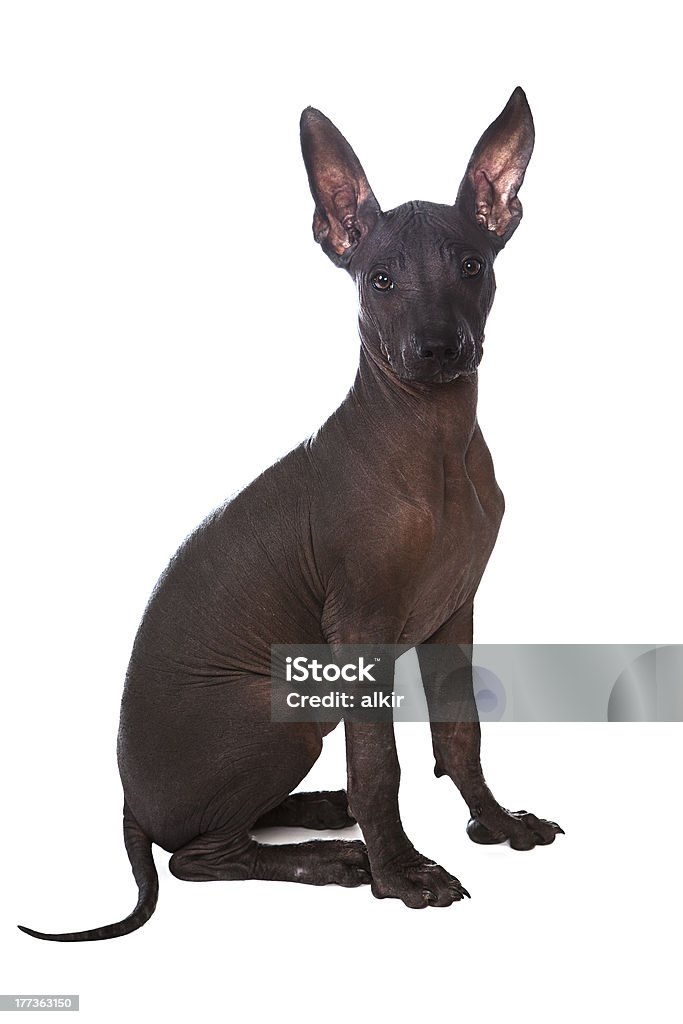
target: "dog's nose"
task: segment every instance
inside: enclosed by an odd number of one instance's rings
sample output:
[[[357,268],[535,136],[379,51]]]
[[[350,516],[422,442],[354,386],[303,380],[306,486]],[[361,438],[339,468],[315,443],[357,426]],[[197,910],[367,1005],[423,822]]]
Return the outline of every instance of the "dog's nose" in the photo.
[[[449,340],[441,340],[434,338],[425,338],[417,342],[417,352],[420,358],[426,360],[433,360],[443,365],[455,358],[459,355],[460,347],[456,342]]]

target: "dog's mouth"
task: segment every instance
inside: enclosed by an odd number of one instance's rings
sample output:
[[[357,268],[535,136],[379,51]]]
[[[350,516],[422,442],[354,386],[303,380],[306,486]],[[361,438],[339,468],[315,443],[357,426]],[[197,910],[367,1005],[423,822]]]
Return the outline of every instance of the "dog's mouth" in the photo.
[[[397,372],[397,376],[406,382],[431,386],[437,386],[450,384],[458,380],[466,380],[476,373],[476,368],[467,369],[461,368],[457,369],[437,368],[432,373],[427,373],[411,368],[403,368]]]
[[[469,377],[476,372],[483,355],[483,338],[474,338],[470,334],[466,341],[449,347],[425,344],[416,347],[414,339],[398,353],[392,354],[385,345],[381,346],[383,354],[396,374],[403,380],[430,385],[448,384],[462,377]]]
[[[467,374],[472,371],[458,370],[452,371],[441,369],[428,376],[421,374],[413,378],[421,383],[432,384],[446,384],[454,381]]]
[[[477,371],[480,358],[470,358],[465,363],[461,360],[453,361],[422,360],[417,365],[413,360],[409,363],[403,362],[399,375],[404,379],[418,383],[439,385],[451,383],[456,380],[469,377]]]
[[[390,364],[399,378],[407,382],[428,385],[437,385],[449,384],[459,379],[468,378],[477,372],[477,366],[458,367],[436,366],[428,371],[423,367],[408,366],[404,365],[398,366],[390,362]]]
[[[396,376],[403,381],[429,385],[449,384],[461,378],[467,378],[476,373],[483,354],[483,337],[480,341],[472,340],[465,350],[461,348],[458,352],[438,354],[434,352],[423,353],[418,357],[412,344],[401,350],[392,352],[382,339],[379,346],[381,355]]]

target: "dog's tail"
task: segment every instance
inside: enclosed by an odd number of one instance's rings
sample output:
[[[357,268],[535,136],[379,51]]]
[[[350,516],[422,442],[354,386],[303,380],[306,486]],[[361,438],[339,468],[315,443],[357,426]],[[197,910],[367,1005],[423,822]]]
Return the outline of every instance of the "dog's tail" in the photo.
[[[36,938],[64,942],[89,941],[114,938],[130,933],[145,924],[155,910],[158,896],[158,877],[152,854],[152,843],[134,818],[127,804],[124,802],[123,827],[125,845],[139,893],[137,904],[131,914],[119,922],[105,926],[84,931],[52,934],[44,933],[19,925],[20,930]]]

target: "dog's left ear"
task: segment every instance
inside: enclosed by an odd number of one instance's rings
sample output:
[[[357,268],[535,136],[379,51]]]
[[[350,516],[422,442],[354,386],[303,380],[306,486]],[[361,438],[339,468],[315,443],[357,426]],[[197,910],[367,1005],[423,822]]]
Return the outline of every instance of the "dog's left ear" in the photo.
[[[457,196],[456,205],[496,238],[499,245],[504,245],[516,229],[522,216],[522,206],[517,196],[534,147],[534,126],[531,111],[523,90],[517,86],[500,115],[485,131],[474,150]]]
[[[313,226],[314,237],[336,266],[347,267],[360,242],[377,220],[380,209],[361,165],[351,146],[330,120],[316,108],[307,107],[301,115],[301,145],[315,207]]]

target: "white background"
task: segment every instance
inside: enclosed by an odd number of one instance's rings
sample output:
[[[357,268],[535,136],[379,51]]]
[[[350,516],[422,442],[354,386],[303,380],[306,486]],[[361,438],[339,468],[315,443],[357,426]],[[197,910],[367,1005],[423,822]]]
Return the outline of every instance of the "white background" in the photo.
[[[509,508],[481,589],[475,625],[480,642],[680,643],[680,336],[677,298],[679,59],[671,4],[291,4],[5,2],[0,26],[3,517],[2,768],[5,828],[0,867],[0,992],[80,993],[84,1020],[201,1018],[411,1020],[444,1012],[515,1021],[673,1018],[678,1002],[681,727],[677,725],[491,725],[485,732],[484,769],[501,802],[557,819],[568,832],[553,847],[528,853],[473,847],[464,834],[465,808],[446,780],[434,780],[426,726],[401,727],[404,821],[416,846],[454,871],[474,895],[468,904],[418,913],[358,891],[258,882],[193,886],[173,879],[160,855],[160,908],[144,929],[114,943],[42,944],[16,931],[16,921],[47,930],[77,929],[116,921],[134,905],[134,890],[120,834],[121,796],[114,751],[121,686],[134,633],[152,585],[180,540],[213,507],[315,428],[342,398],[353,377],[357,351],[353,287],[311,242],[312,206],[298,144],[298,116],[309,102],[326,111],[351,140],[385,209],[411,198],[452,201],[472,147],[518,83],[524,86],[535,116],[538,142],[522,193],[525,221],[497,264],[498,287],[481,374],[480,418]],[[341,786],[344,780],[342,735],[334,734],[307,786]]]

